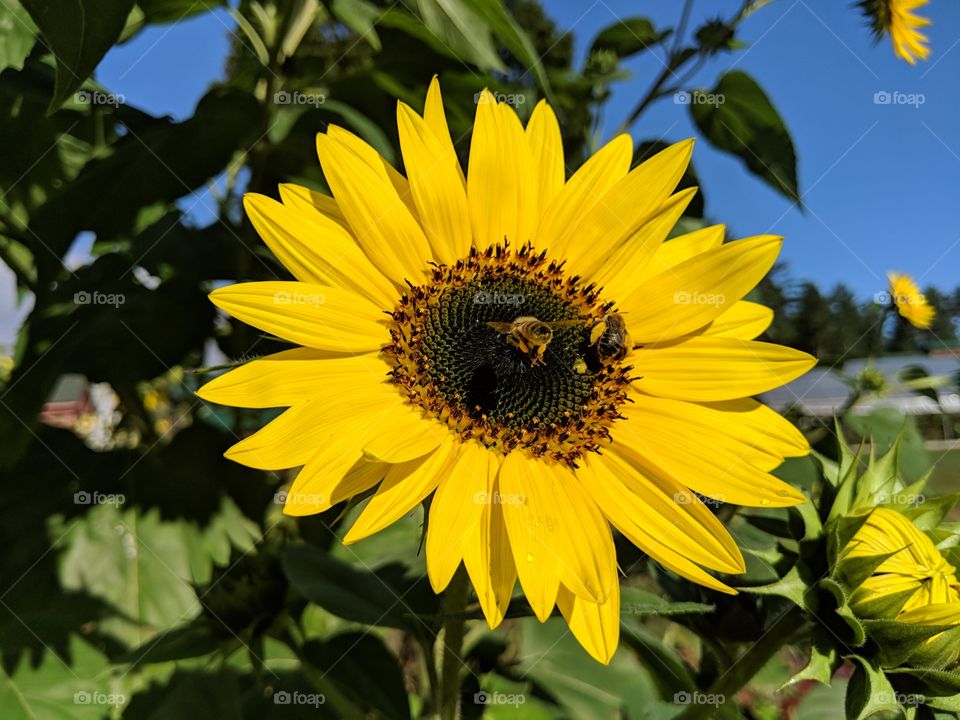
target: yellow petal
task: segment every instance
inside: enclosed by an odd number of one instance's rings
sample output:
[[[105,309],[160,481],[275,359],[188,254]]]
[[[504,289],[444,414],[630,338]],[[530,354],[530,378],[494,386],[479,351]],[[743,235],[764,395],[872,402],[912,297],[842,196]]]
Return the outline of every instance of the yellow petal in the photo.
[[[743,435],[753,442],[758,440],[740,428],[741,437],[725,434],[722,429],[705,424],[710,412],[691,403],[688,409],[652,403],[642,409],[630,409],[627,421],[617,428],[617,452],[649,472],[658,469],[697,492],[723,502],[754,507],[785,507],[804,503],[808,500],[803,493],[761,469],[776,467],[782,458],[744,442]],[[649,411],[653,408],[662,408],[660,415]]]
[[[439,485],[430,504],[426,549],[428,575],[435,592],[440,593],[446,588],[460,564],[469,540],[479,532],[485,505],[490,495],[500,463],[494,453],[478,442],[471,440],[461,446],[458,456],[450,472]]]
[[[696,193],[696,188],[688,188],[673,195],[632,235],[607,255],[599,255],[593,259],[582,257],[583,274],[605,289],[607,295],[612,298],[625,298],[639,286],[635,277],[653,261],[668,234],[675,225]]]
[[[516,247],[530,240],[533,229],[535,201],[531,158],[521,124],[509,106],[498,104],[490,91],[483,90],[478,101],[468,168],[467,194],[474,241],[481,251],[506,239]]]
[[[291,407],[263,428],[232,446],[225,454],[227,458],[244,465],[261,469],[274,470],[296,467],[307,462],[327,443],[331,435],[339,432],[345,420],[362,418],[366,425],[365,435],[379,422],[390,422],[407,409],[399,395],[391,385],[358,382],[353,386],[341,388],[341,393],[334,397],[312,400]],[[358,447],[363,442],[364,434],[357,437],[355,433],[349,437]]]
[[[432,79],[426,96],[423,117],[425,122],[440,142],[446,154],[452,156],[457,168],[458,174],[465,187],[466,181],[459,163],[448,126],[443,105],[439,81],[436,75]]]
[[[367,459],[393,463],[400,463],[416,459],[431,451],[451,436],[447,426],[434,419],[425,417],[421,410],[405,403],[405,412],[396,414],[389,423],[385,423],[377,428],[375,433],[362,446]]]
[[[673,339],[694,331],[711,322],[755,287],[774,264],[783,240],[773,236],[760,236],[733,242],[694,257],[648,280],[620,303],[620,307],[626,314],[631,334],[637,343],[650,343]]]
[[[376,170],[345,146],[328,135],[318,135],[317,145],[326,178],[342,211],[348,220],[358,243],[372,263],[387,277],[399,284],[407,280],[419,284],[426,276],[427,263],[431,257],[429,245],[420,226],[389,181],[385,172]]]
[[[739,301],[731,306],[702,330],[703,336],[729,337],[747,340],[753,340],[767,330],[773,321],[774,314],[771,309],[759,304],[748,301]]]
[[[632,158],[632,139],[626,135],[620,135],[613,139],[585,162],[573,175],[541,214],[540,222],[535,232],[534,243],[540,249],[552,250],[574,224],[595,206],[603,194],[626,175]]]
[[[411,189],[423,228],[427,235],[434,258],[445,264],[452,264],[458,259],[466,256],[472,243],[468,206],[463,184],[458,174],[459,168],[455,156],[448,154],[424,121],[409,106],[399,103],[397,114],[401,147]]]
[[[606,452],[601,456],[591,456],[584,461],[578,473],[582,483],[594,496],[601,510],[611,523],[640,548],[658,560],[680,557],[716,570],[734,573],[742,572],[745,566],[739,549],[725,528],[711,511],[682,484],[669,475],[659,472],[646,472],[617,452]]]
[[[414,508],[427,497],[448,474],[457,455],[453,436],[449,434],[436,449],[422,458],[397,464],[391,465],[383,481],[343,540],[345,544],[356,542],[375,533],[391,524]]]
[[[537,196],[537,217],[541,214],[561,190],[565,181],[564,151],[559,125],[555,114],[545,100],[541,100],[535,107],[526,127],[525,134],[530,151],[533,170],[538,189]]]
[[[620,479],[632,477],[626,465],[608,453],[599,458],[591,456],[585,460],[578,473],[582,473],[583,481],[591,487],[597,502],[612,524],[627,538],[661,565],[698,584],[729,594],[737,594],[734,590],[710,575],[687,557],[688,550],[698,558],[703,550],[690,550],[689,544],[682,540],[674,547],[677,531],[670,523],[668,518],[662,517],[656,512],[650,515],[643,504],[637,505],[637,498],[649,499],[658,497],[662,490],[651,493],[642,484],[628,490]],[[726,531],[721,525],[721,530],[714,535],[710,542],[713,547]],[[688,509],[696,507],[696,502],[685,505]],[[721,561],[718,556],[710,562]]]
[[[338,224],[348,232],[351,232],[349,224],[339,208],[334,198],[307,187],[291,183],[280,183],[279,192],[282,203],[291,209],[306,213],[317,212],[325,218]]]
[[[571,267],[583,267],[589,272],[591,262],[601,258],[606,258],[632,235],[637,232],[646,221],[655,215],[674,189],[685,171],[693,149],[693,139],[671,145],[632,170],[614,185],[600,195],[596,204],[555,239],[552,247],[558,257],[568,258]]]
[[[346,288],[366,297],[382,308],[392,308],[399,298],[396,289],[362,252],[351,235],[338,224],[314,211],[295,210],[265,196],[249,193],[244,196],[244,206],[252,223],[273,253],[288,270],[300,281]]]
[[[719,401],[753,396],[785,384],[802,375],[815,365],[818,360],[806,353],[775,344],[720,337],[694,337],[674,345],[640,348],[631,355],[631,362],[640,378],[633,383],[642,392],[664,397],[704,402]]]
[[[495,480],[490,495],[483,508],[483,518],[467,544],[464,555],[464,563],[475,589],[481,607],[491,629],[496,628],[501,623],[508,608],[517,578],[517,573],[505,522],[503,505],[507,500],[500,490],[499,482]]]
[[[215,378],[196,391],[196,395],[208,402],[237,407],[256,408],[286,407],[320,396],[339,394],[342,386],[354,387],[360,382],[378,382],[385,378],[388,366],[376,355],[365,355],[341,357],[309,348],[297,348],[250,361]]]
[[[344,423],[343,434],[334,434],[325,447],[309,460],[297,476],[285,498],[284,513],[291,516],[305,516],[320,513],[371,488],[383,480],[390,466],[384,463],[369,462],[358,458],[361,454],[355,438],[351,437],[353,429],[360,424],[361,418],[354,423]]]
[[[500,493],[503,497],[516,499],[502,507],[519,580],[532,609],[541,622],[545,622],[553,610],[559,586],[561,555],[567,542],[560,534],[566,530],[559,525],[555,475],[545,462],[531,459],[521,452],[513,452],[506,456],[500,469],[499,480]]]
[[[596,660],[605,665],[609,664],[618,645],[620,628],[620,598],[619,583],[614,583],[611,589],[611,595],[605,603],[601,604],[594,603],[577,596],[565,587],[560,588],[557,599],[557,604],[571,631],[587,652]]]
[[[383,322],[385,318],[383,311],[364,297],[348,289],[307,283],[276,281],[241,283],[214,290],[209,297],[215,305],[239,320],[288,341],[316,349],[336,352],[359,353],[377,351],[390,339]]]

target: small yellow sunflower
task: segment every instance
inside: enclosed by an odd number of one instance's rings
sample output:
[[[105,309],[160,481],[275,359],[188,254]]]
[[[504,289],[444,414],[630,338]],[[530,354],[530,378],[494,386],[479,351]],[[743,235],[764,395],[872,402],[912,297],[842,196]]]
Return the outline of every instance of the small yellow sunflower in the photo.
[[[936,314],[935,309],[928,304],[924,295],[909,275],[890,272],[888,276],[890,287],[890,296],[900,315],[906,319],[913,326],[922,329],[928,329],[931,325]]]
[[[928,38],[918,30],[931,24],[929,19],[915,15],[913,11],[926,5],[929,0],[863,0],[860,5],[872,26],[873,31],[878,37],[884,34],[889,35],[896,56],[911,64],[915,64],[917,58],[927,60],[931,51],[924,43],[928,42]]]
[[[548,104],[539,103],[525,128],[514,111],[485,91],[479,96],[466,175],[456,159],[436,77],[428,90],[423,116],[399,102],[397,119],[406,178],[356,135],[334,125],[316,139],[320,160],[333,198],[293,185],[280,186],[281,202],[253,193],[244,198],[249,219],[296,281],[251,282],[222,288],[210,294],[214,304],[240,320],[301,347],[250,362],[213,380],[198,392],[207,401],[249,408],[289,407],[266,427],[230,448],[226,457],[258,469],[301,468],[288,493],[284,512],[296,516],[318,513],[361,493],[372,494],[344,541],[352,543],[383,529],[430,497],[425,549],[429,580],[440,593],[463,561],[490,627],[500,624],[518,581],[541,622],[558,606],[579,642],[600,662],[609,662],[619,639],[619,588],[612,525],[663,566],[710,589],[734,591],[702,568],[732,574],[745,570],[737,544],[697,494],[747,506],[783,507],[805,502],[802,493],[769,474],[785,457],[805,455],[809,444],[789,422],[750,397],[788,382],[816,363],[809,354],[755,340],[772,321],[771,310],[742,299],[774,264],[782,239],[764,235],[725,244],[722,225],[664,241],[696,190],[673,192],[690,159],[693,141],[679,142],[631,170],[632,142],[626,134],[613,139],[567,179],[559,123]]]
[[[916,528],[906,516],[892,509],[878,508],[873,511],[863,526],[857,531],[844,554],[845,559],[893,554],[875,569],[873,573],[851,595],[851,605],[859,614],[870,615],[869,606],[881,606],[883,599],[902,594],[906,598],[898,612],[904,613],[935,604],[960,603],[960,586],[955,569],[941,554],[930,539]]]

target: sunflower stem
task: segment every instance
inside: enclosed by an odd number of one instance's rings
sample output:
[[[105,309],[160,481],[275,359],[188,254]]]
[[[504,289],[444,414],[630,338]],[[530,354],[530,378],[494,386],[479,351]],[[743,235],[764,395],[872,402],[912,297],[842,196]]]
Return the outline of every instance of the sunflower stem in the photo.
[[[719,705],[709,702],[698,702],[690,705],[676,720],[696,720],[716,717],[720,706],[732,700],[737,693],[767,664],[780,649],[791,641],[803,628],[805,624],[802,611],[798,606],[794,606],[776,620],[762,637],[745,651],[703,694],[718,699]]]
[[[443,631],[443,651],[441,663],[441,673],[440,714],[441,720],[456,720],[458,713],[458,705],[460,697],[460,670],[463,664],[461,656],[466,621],[463,612],[466,606],[469,593],[469,585],[466,573],[461,566],[455,575],[445,593],[444,600],[444,613],[447,617]]]

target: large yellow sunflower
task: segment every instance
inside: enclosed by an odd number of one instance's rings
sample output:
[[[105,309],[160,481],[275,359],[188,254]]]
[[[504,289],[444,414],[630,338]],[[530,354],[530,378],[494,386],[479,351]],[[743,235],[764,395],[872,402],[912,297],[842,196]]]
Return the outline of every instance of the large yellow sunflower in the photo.
[[[862,0],[861,5],[872,26],[874,32],[878,37],[884,34],[889,35],[896,56],[911,64],[915,64],[917,58],[926,61],[930,54],[930,49],[925,44],[929,39],[919,31],[932,23],[929,19],[915,15],[913,11],[926,5],[929,0]]]
[[[567,179],[559,123],[547,103],[537,105],[525,129],[514,111],[485,91],[479,97],[466,176],[458,163],[435,78],[428,91],[423,116],[399,102],[398,125],[406,179],[360,138],[334,125],[317,137],[318,153],[333,198],[293,185],[280,186],[282,203],[255,193],[244,198],[250,221],[296,281],[249,282],[218,289],[210,295],[216,305],[240,320],[302,347],[259,359],[217,377],[198,392],[207,401],[250,408],[289,407],[276,420],[228,450],[228,458],[262,470],[302,467],[289,491],[284,512],[297,516],[317,513],[358,494],[376,489],[343,541],[352,543],[386,527],[430,497],[425,556],[431,584],[441,592],[463,561],[490,627],[500,624],[518,579],[536,615],[543,622],[557,605],[577,638],[596,659],[608,663],[618,643],[619,587],[611,524],[664,567],[712,589],[734,592],[703,569],[735,574],[745,570],[741,553],[727,531],[695,493],[740,505],[778,507],[802,503],[805,496],[769,473],[786,457],[806,454],[809,446],[794,426],[750,397],[797,378],[816,362],[805,353],[754,340],[772,321],[769,309],[742,299],[774,264],[782,239],[762,235],[724,244],[724,227],[714,226],[663,242],[695,191],[673,192],[689,161],[693,141],[679,142],[631,170],[632,142],[626,134],[613,139]]]

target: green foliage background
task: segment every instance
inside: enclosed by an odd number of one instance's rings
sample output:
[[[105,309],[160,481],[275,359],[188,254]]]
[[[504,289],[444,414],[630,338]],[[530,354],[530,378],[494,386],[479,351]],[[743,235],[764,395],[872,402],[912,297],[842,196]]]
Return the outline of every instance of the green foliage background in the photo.
[[[18,337],[12,368],[0,387],[0,655],[0,717],[7,718],[182,718],[412,717],[437,711],[435,663],[443,606],[425,581],[418,514],[349,549],[336,539],[356,512],[354,505],[296,522],[280,513],[287,474],[255,472],[223,460],[222,451],[270,418],[269,413],[208,407],[193,396],[211,342],[234,361],[278,351],[280,344],[215,313],[205,295],[217,282],[287,277],[242,216],[239,199],[246,190],[275,195],[279,181],[327,189],[314,151],[314,133],[331,123],[344,124],[398,165],[395,99],[420,107],[431,75],[441,75],[452,135],[465,163],[476,93],[484,87],[525,99],[517,108],[523,117],[545,96],[559,113],[571,169],[595,149],[598,114],[627,57],[654,49],[666,50],[669,68],[637,102],[628,124],[654,102],[681,89],[702,57],[737,51],[736,29],[753,3],[684,37],[684,28],[656,28],[644,17],[629,18],[599,33],[583,66],[573,65],[571,38],[555,28],[535,1],[421,0],[412,6],[365,0],[246,0],[231,10],[240,30],[225,81],[210,89],[186,121],[155,117],[128,104],[90,103],[91,93],[110,94],[91,77],[104,52],[147,28],[214,6],[185,0],[6,0],[0,8],[0,257],[35,304]],[[674,695],[711,687],[739,646],[760,637],[784,601],[756,596],[720,597],[681,583],[624,543],[618,549],[625,578],[622,649],[607,668],[590,661],[558,618],[540,626],[519,598],[502,630],[490,633],[482,622],[469,623],[460,690],[463,717],[669,718],[681,712]],[[799,199],[795,152],[785,124],[755,80],[741,71],[725,74],[711,91],[727,95],[724,106],[692,105],[693,119],[705,138],[790,199]],[[123,413],[107,444],[94,449],[77,433],[38,421],[58,377],[73,372],[114,388]],[[748,551],[747,585],[777,581],[791,561],[769,528],[790,536],[796,517],[784,512],[746,516],[719,509]],[[843,304],[855,324],[864,312],[839,290],[826,299],[773,278],[759,295],[786,318],[770,333],[794,345],[829,343],[838,356],[846,334],[823,341],[800,327],[812,305]],[[798,660],[787,653],[755,678],[744,704],[752,717],[777,718],[783,701],[772,694]],[[176,202],[206,186],[221,177],[217,223],[194,226]],[[62,261],[80,232],[95,232],[94,262],[72,271]],[[817,482],[812,460],[782,470],[802,486]],[[472,701],[479,691],[523,697],[523,704],[485,705]],[[681,224],[687,229],[707,223],[699,199]],[[123,297],[121,304],[82,304],[83,292]],[[283,93],[326,98],[322,103],[282,104]],[[640,139],[636,162],[660,147]],[[732,701],[716,711],[725,717],[741,716]],[[692,169],[680,185],[697,183]]]

